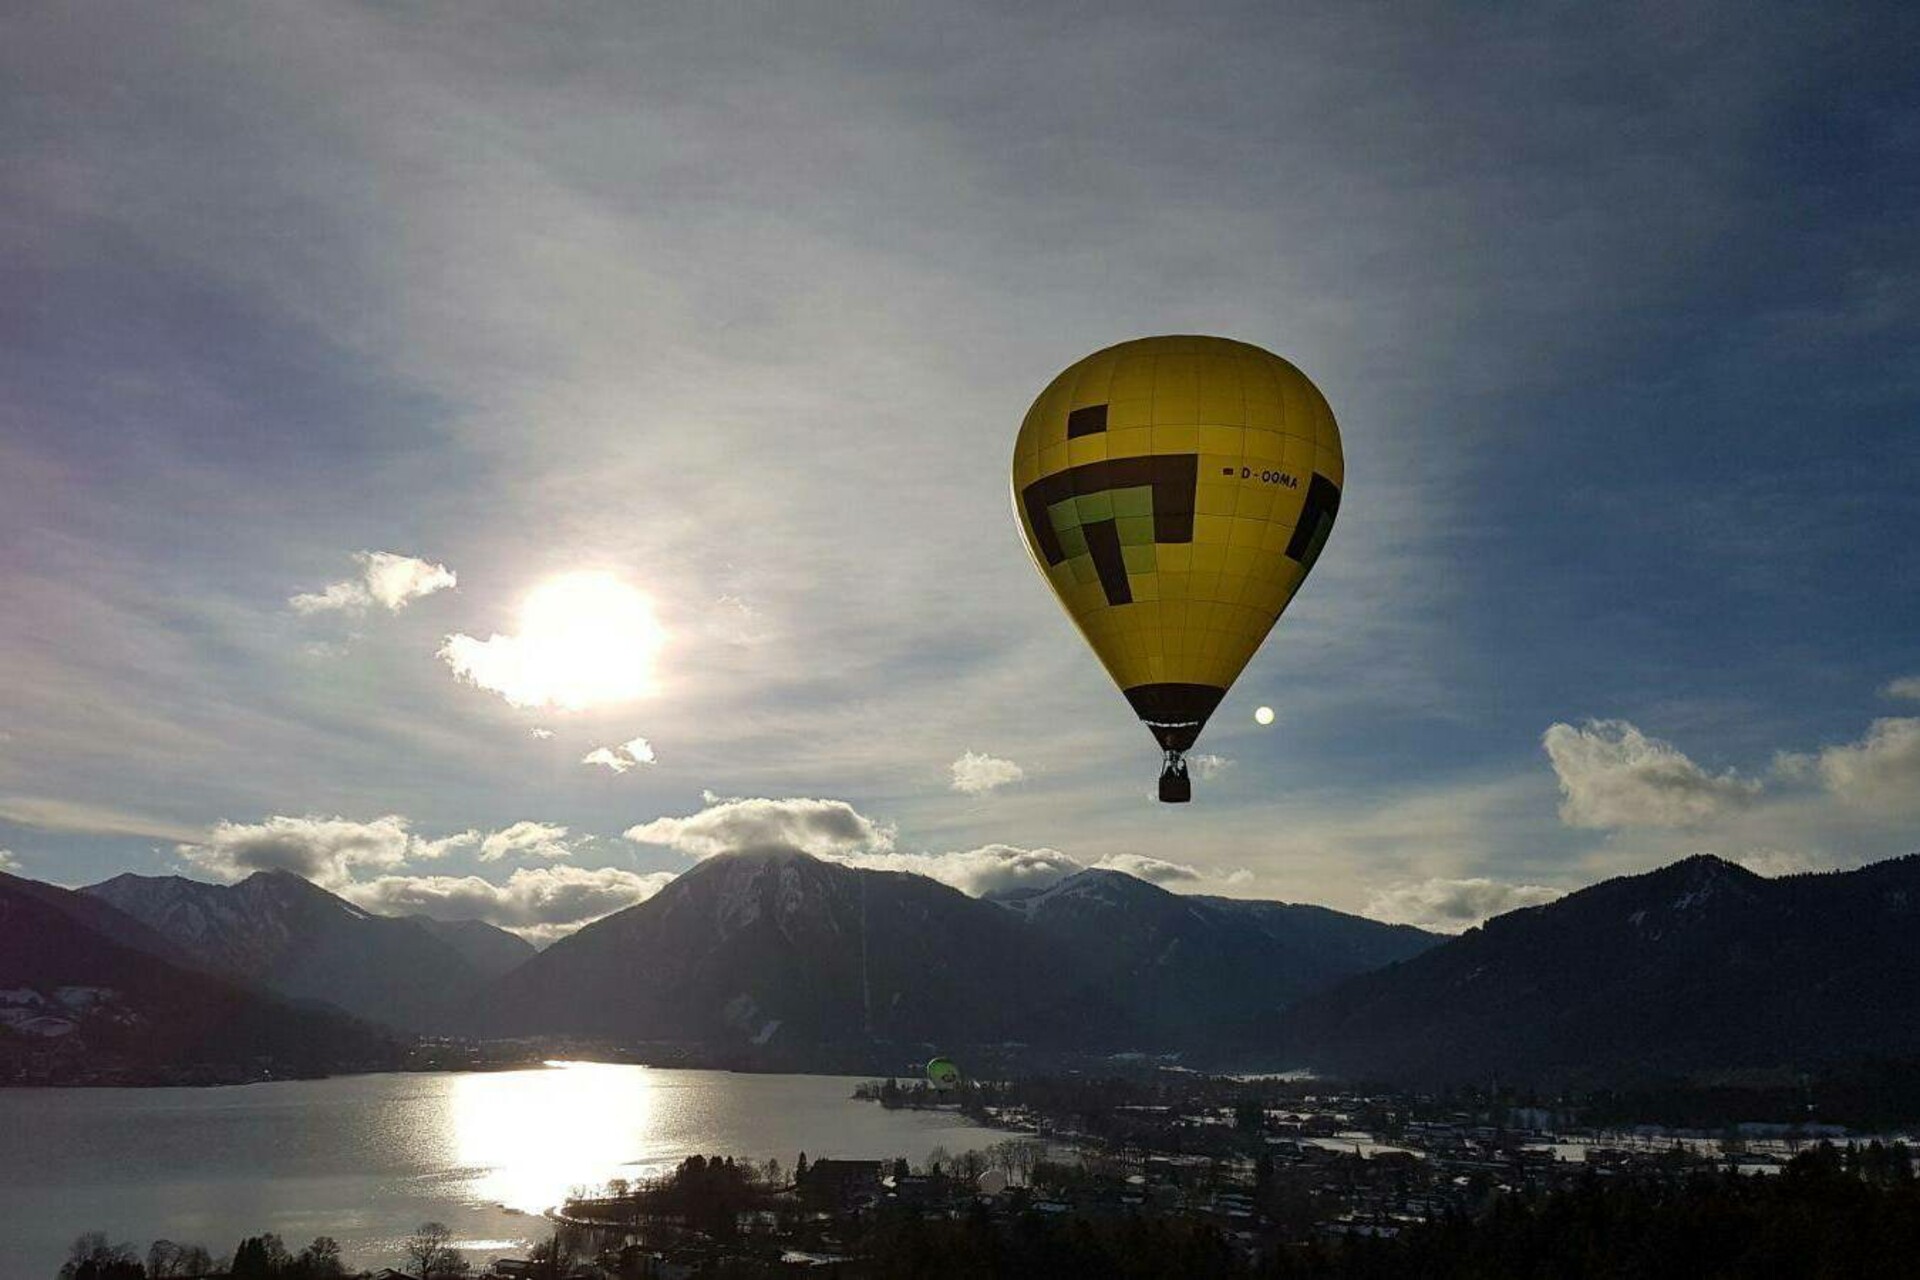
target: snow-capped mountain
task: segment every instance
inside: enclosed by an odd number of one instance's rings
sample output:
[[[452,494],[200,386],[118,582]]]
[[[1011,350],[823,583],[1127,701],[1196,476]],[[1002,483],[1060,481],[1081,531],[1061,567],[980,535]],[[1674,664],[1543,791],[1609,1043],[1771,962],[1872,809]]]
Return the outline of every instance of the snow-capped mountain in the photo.
[[[1363,975],[1302,1003],[1280,1019],[1272,1039],[1305,1064],[1375,1076],[1423,1080],[1611,1081],[1735,1068],[1810,1068],[1873,1057],[1920,1057],[1920,855],[1843,872],[1768,879],[1712,856],[1696,856],[1646,874],[1608,880],[1550,904],[1512,912],[1397,966]]]
[[[357,1016],[409,1031],[457,1031],[486,981],[507,969],[501,953],[531,952],[524,942],[482,923],[455,934],[417,918],[391,918],[371,914],[291,873],[262,871],[234,885],[214,885],[178,877],[118,876],[82,891],[128,914],[175,946],[191,962],[212,973],[261,984],[286,996],[327,1001]]]
[[[794,853],[725,855],[699,863],[650,900],[590,925],[510,974],[495,990],[496,1030],[518,1033],[563,1031],[620,1037],[764,1044],[1014,1040],[1053,1047],[1179,1047],[1206,1038],[1203,1028],[1279,1006],[1361,967],[1354,955],[1373,947],[1385,962],[1431,943],[1431,936],[1348,917],[1349,931],[1313,923],[1339,943],[1320,947],[1310,929],[1290,930],[1285,905],[1275,917],[1175,894],[1119,872],[1083,872],[1041,893],[977,900],[924,876],[850,868]]]
[[[872,1039],[1056,1040],[1077,1035],[1117,1035],[1125,1019],[1082,989],[1083,984],[1007,913],[922,876],[850,868],[794,853],[743,853],[711,858],[689,869],[651,899],[592,924],[550,947],[496,985],[495,1029],[517,1033],[566,1032],[635,1039],[692,1040],[721,1044],[856,1043]]]
[[[74,1073],[187,1067],[235,1070],[319,1070],[342,1065],[389,1065],[395,1057],[393,1047],[369,1027],[331,1010],[302,1007],[167,958],[167,946],[137,921],[102,902],[73,891],[0,873],[0,1078],[71,1078]]]

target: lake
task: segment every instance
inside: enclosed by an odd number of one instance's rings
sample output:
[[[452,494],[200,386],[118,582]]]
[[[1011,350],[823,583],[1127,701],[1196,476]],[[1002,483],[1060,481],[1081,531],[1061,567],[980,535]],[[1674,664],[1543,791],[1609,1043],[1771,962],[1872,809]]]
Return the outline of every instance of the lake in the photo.
[[[275,1231],[295,1250],[322,1233],[336,1238],[353,1266],[398,1265],[399,1242],[425,1220],[445,1221],[479,1271],[492,1256],[518,1253],[547,1233],[539,1214],[577,1187],[661,1170],[694,1153],[779,1160],[790,1169],[797,1156],[905,1157],[918,1163],[937,1145],[959,1153],[1009,1136],[970,1124],[951,1112],[891,1110],[850,1099],[856,1077],[761,1075],[587,1063],[550,1063],[546,1068],[487,1073],[386,1074],[198,1089],[0,1089],[0,1277],[23,1280],[53,1277],[75,1235],[97,1228],[144,1251],[154,1237],[204,1245],[218,1258],[247,1235]]]

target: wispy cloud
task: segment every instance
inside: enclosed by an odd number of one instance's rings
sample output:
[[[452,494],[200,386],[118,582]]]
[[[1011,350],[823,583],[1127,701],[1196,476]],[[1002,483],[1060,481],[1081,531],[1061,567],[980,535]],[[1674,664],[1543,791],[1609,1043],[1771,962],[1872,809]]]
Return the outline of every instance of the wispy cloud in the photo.
[[[358,576],[330,583],[317,592],[292,595],[288,603],[297,613],[308,614],[327,612],[363,613],[374,605],[396,613],[415,600],[458,585],[455,573],[444,565],[397,553],[364,551],[353,556],[360,569]]]
[[[1920,701],[1920,676],[1908,676],[1892,680],[1883,689],[1884,696],[1897,699]]]
[[[22,866],[18,857],[11,850],[0,848],[0,871],[12,874],[21,874]]]

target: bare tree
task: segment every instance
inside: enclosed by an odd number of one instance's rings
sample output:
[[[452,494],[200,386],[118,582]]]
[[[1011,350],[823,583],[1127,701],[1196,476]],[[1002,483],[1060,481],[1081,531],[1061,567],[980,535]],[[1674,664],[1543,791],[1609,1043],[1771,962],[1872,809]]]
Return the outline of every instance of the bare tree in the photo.
[[[469,1274],[469,1264],[462,1254],[451,1246],[452,1233],[444,1223],[428,1222],[422,1224],[413,1236],[408,1239],[403,1250],[410,1271],[422,1280],[439,1280],[443,1277],[459,1277]]]

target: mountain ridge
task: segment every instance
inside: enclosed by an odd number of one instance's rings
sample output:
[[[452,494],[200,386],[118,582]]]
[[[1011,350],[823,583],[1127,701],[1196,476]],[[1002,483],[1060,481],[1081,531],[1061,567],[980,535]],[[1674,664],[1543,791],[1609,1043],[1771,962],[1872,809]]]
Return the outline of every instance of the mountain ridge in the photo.
[[[1294,1055],[1301,1066],[1441,1084],[1501,1075],[1546,1083],[1663,1076],[1746,1068],[1811,1068],[1874,1057],[1920,1056],[1920,1031],[1911,1015],[1920,1004],[1920,856],[1910,855],[1851,870],[1767,878],[1713,855],[1696,855],[1651,871],[1602,881],[1547,904],[1509,912],[1417,957],[1353,978],[1306,1000],[1268,1024],[1265,1047]]]

